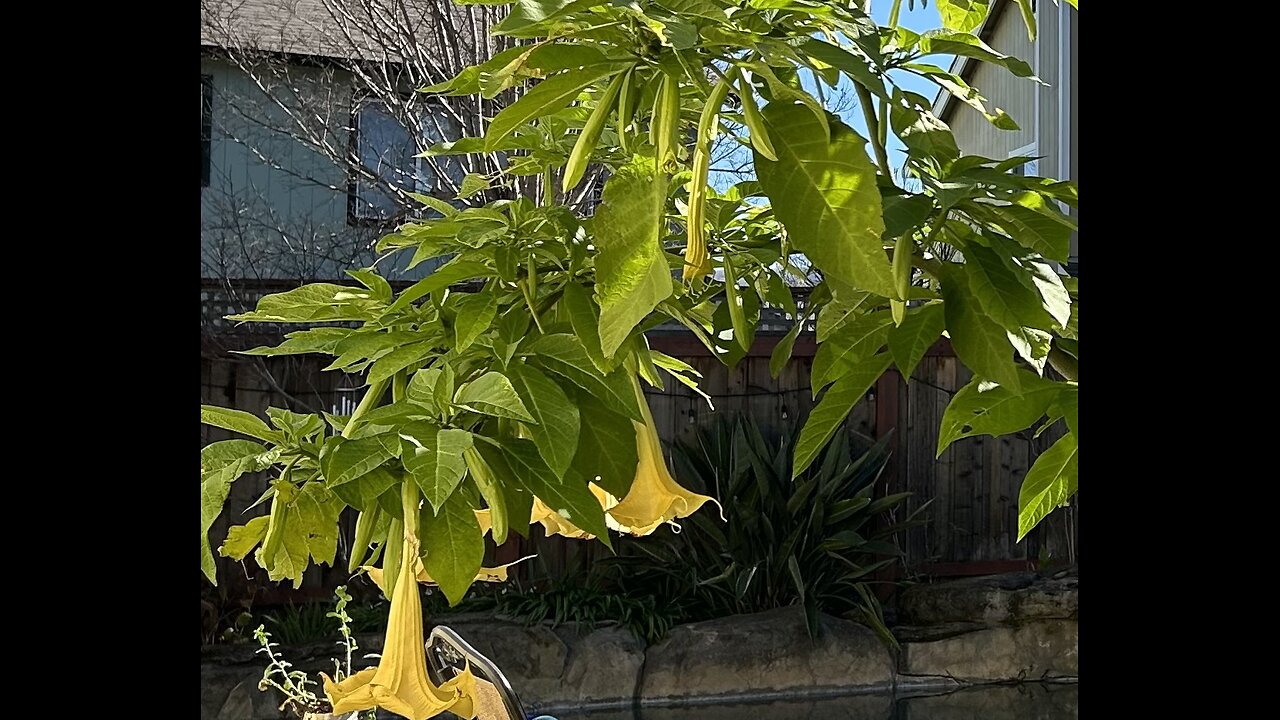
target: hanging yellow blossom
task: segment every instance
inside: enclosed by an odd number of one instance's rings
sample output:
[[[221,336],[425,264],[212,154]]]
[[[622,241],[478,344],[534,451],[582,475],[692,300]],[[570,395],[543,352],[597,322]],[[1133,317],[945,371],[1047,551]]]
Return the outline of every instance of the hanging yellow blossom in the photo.
[[[419,556],[419,541],[410,530],[406,530],[399,574],[392,596],[383,652],[378,666],[362,670],[338,683],[323,675],[324,689],[336,715],[379,707],[412,720],[424,720],[448,710],[464,718],[474,718],[475,681],[469,668],[437,688],[431,681],[426,672],[422,610],[418,587],[414,580],[416,563],[407,560]],[[403,491],[405,508],[417,508],[417,487]]]
[[[639,536],[648,535],[664,523],[690,515],[708,501],[716,502],[713,498],[691,492],[677,484],[666,467],[653,418],[637,379],[633,376],[632,381],[644,422],[635,423],[638,460],[636,476],[627,495],[614,506],[608,509],[608,515],[628,533]]]

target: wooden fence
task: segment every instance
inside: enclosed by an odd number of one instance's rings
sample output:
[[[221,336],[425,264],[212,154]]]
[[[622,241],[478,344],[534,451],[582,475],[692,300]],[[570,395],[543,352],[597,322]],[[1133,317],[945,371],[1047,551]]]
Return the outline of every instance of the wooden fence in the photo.
[[[906,554],[905,573],[938,576],[969,575],[1031,568],[1044,561],[1078,563],[1078,501],[1052,515],[1022,543],[1017,543],[1017,494],[1030,463],[1060,435],[1050,430],[1034,440],[1028,432],[1000,438],[976,437],[958,441],[935,460],[939,420],[950,398],[971,376],[944,340],[929,351],[907,384],[894,370],[886,374],[854,409],[847,422],[852,429],[877,439],[892,433],[893,454],[876,493],[911,491],[904,513],[930,502],[926,525],[903,532],[898,540]],[[715,401],[714,413],[703,398],[670,378],[662,392],[652,390],[648,396],[660,437],[667,443],[689,439],[697,427],[712,420],[717,413],[746,412],[761,423],[789,433],[805,420],[814,403],[809,379],[815,345],[813,336],[802,334],[795,344],[793,359],[776,380],[769,375],[769,356],[780,335],[761,333],[748,355],[733,369],[728,369],[688,333],[654,333],[649,337],[653,348],[684,360],[702,373],[701,387]],[[314,357],[258,358],[230,355],[206,337],[202,350],[202,402],[235,407],[261,415],[269,404],[304,411],[349,412],[359,391],[341,385],[343,374],[319,372],[324,363]],[[344,559],[336,569],[310,569],[301,594],[277,589],[264,590],[251,576],[264,574],[251,562],[237,563],[219,558],[219,572],[226,594],[255,593],[257,602],[308,596],[307,587],[320,597],[346,578]],[[537,537],[498,549],[494,559],[507,562],[532,550],[541,554],[540,565],[554,572],[585,552],[591,558],[606,550],[597,543]],[[238,481],[227,505],[246,508],[266,489],[265,478]],[[212,533],[216,545],[229,524],[239,524],[266,510],[261,506],[246,514],[220,518]],[[201,444],[229,436],[225,432],[202,426]],[[346,527],[339,554],[343,556],[353,520],[344,516]],[[235,345],[249,346],[243,337]]]

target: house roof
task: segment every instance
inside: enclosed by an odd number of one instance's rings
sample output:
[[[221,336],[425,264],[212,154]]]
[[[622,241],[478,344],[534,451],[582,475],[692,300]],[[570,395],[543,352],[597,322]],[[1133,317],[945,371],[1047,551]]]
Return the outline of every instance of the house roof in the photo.
[[[296,55],[335,58],[399,61],[399,57],[389,55],[387,51],[397,46],[397,41],[385,42],[378,39],[380,32],[391,32],[399,35],[406,30],[427,29],[431,24],[432,3],[396,3],[397,16],[391,19],[370,14],[370,7],[377,4],[359,0],[201,0],[201,47],[233,47]]]
[[[1006,9],[1009,4],[1008,0],[995,0],[986,18],[977,31],[977,36],[985,42],[989,42],[998,24],[1003,17]],[[979,62],[970,57],[960,56],[955,56],[949,68],[949,72],[960,76],[966,83],[970,82]],[[933,102],[932,109],[934,115],[947,123],[947,116],[955,106],[952,94],[944,88],[940,88]]]

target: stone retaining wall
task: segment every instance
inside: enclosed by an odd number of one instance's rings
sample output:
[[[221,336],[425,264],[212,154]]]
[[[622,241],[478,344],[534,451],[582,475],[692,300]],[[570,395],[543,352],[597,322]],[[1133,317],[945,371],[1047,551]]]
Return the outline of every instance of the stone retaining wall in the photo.
[[[695,698],[735,699],[829,695],[839,693],[880,693],[950,689],[969,684],[1072,679],[1078,677],[1078,601],[1074,578],[1052,582],[1030,577],[998,577],[912,587],[901,597],[902,619],[913,624],[894,628],[902,647],[894,653],[869,629],[849,621],[823,616],[821,636],[811,641],[806,632],[802,608],[794,607],[679,626],[661,643],[647,648],[623,629],[609,628],[580,633],[575,627],[524,626],[520,623],[473,615],[451,616],[446,623],[502,668],[529,711],[629,705],[634,702],[657,706]],[[201,720],[275,720],[284,716],[277,708],[278,699],[256,689],[264,663],[249,645],[202,650]],[[300,670],[331,670],[334,647],[326,643],[282,651]],[[381,637],[361,638],[361,653],[380,651]]]

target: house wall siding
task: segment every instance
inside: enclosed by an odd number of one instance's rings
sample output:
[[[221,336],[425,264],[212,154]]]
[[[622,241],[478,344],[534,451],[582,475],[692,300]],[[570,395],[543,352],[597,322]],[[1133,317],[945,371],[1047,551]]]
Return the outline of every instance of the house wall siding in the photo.
[[[971,66],[974,70],[969,81],[986,98],[989,111],[1002,107],[1021,127],[1016,131],[1003,130],[995,127],[975,110],[952,99],[946,120],[950,125],[963,154],[1000,159],[1007,157],[1011,151],[1037,141],[1035,130],[1035,82],[1017,77],[1002,67],[975,61]],[[994,33],[988,43],[997,50],[1033,63],[1032,47],[1016,9],[1004,11],[998,20]]]
[[[269,100],[245,73],[227,61],[203,57],[200,73],[213,77],[213,104],[210,185],[201,189],[201,277],[233,279],[280,278],[341,278],[345,269],[372,262],[372,244],[381,233],[375,228],[349,225],[346,168],[285,132],[293,123],[284,111]],[[331,116],[326,142],[344,153],[350,141],[349,100],[351,93],[347,78],[336,71],[291,67],[290,83],[301,91],[325,93],[324,104]]]

